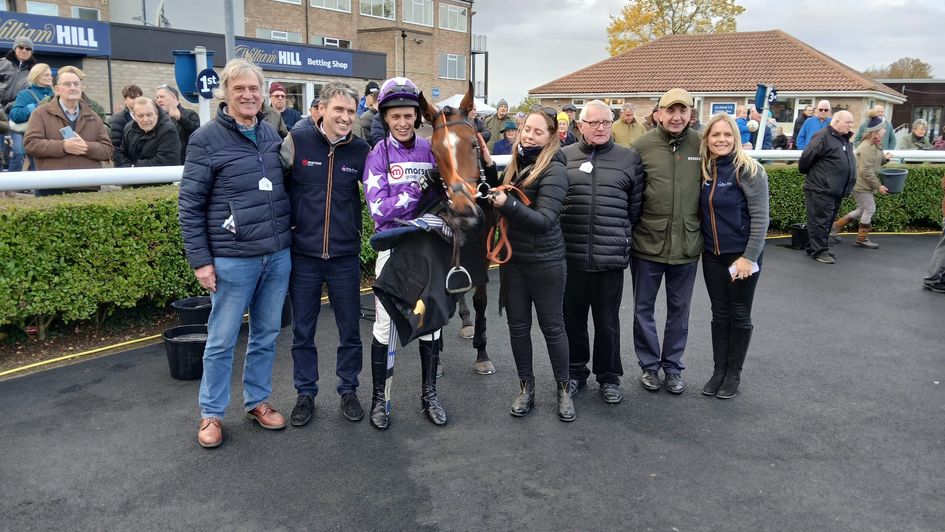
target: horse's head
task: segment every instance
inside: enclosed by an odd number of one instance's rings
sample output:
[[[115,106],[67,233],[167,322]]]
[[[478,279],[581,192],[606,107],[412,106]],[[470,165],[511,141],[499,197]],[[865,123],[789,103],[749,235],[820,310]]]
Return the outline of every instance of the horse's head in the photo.
[[[443,180],[448,195],[450,208],[459,218],[478,217],[479,210],[475,202],[478,190],[480,171],[480,154],[476,128],[467,118],[474,108],[472,83],[458,109],[447,107],[439,111],[420,94],[420,107],[423,118],[433,126],[433,134],[431,140],[433,154],[436,158],[439,172]]]

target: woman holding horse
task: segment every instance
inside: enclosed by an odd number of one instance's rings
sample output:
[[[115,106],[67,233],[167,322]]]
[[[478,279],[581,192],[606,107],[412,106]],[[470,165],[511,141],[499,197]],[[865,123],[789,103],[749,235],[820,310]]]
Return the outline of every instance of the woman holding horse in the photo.
[[[545,339],[557,385],[558,419],[570,423],[576,416],[569,389],[569,354],[563,316],[563,299],[566,275],[565,249],[559,218],[568,187],[565,158],[560,152],[557,117],[553,109],[544,109],[528,113],[513,148],[512,159],[504,175],[503,186],[494,189],[492,203],[508,223],[508,238],[512,251],[511,259],[501,267],[500,306],[505,305],[509,325],[511,346],[522,388],[511,404],[510,414],[519,418],[527,415],[534,403],[535,383],[532,366],[531,324],[533,304]],[[504,191],[516,191],[510,195]]]
[[[417,135],[416,130],[421,124],[419,91],[411,79],[396,77],[385,82],[378,93],[378,107],[387,135],[377,143],[367,157],[365,174],[363,178],[365,198],[375,225],[376,233],[399,226],[396,219],[412,219],[422,214],[419,210],[426,194],[420,186],[420,177],[434,168],[435,160],[429,141]],[[376,299],[376,313],[371,350],[373,393],[370,421],[374,427],[383,430],[389,426],[389,417],[385,407],[386,400],[385,385],[388,348],[393,349],[397,341],[390,317],[380,302]],[[438,364],[440,331],[419,338],[422,379],[421,403],[429,420],[436,425],[446,425],[447,415],[437,396],[436,385],[436,369]],[[391,250],[379,251],[376,261],[375,273],[378,278],[391,255]]]

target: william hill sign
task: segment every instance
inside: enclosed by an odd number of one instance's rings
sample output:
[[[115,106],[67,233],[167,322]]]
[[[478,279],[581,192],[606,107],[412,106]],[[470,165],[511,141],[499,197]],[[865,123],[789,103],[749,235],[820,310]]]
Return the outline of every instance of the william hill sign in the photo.
[[[0,12],[0,48],[13,48],[13,41],[21,35],[33,40],[35,51],[94,56],[109,56],[111,52],[109,27],[107,23],[97,21],[6,12]]]

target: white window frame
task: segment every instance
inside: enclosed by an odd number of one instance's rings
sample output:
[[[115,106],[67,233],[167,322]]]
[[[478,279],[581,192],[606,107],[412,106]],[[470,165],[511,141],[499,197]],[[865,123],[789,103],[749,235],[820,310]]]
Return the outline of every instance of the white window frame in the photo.
[[[351,41],[347,39],[343,39],[330,37],[320,36],[316,36],[312,35],[310,44],[318,46],[332,47],[342,49],[351,49]],[[316,39],[320,39],[322,41],[321,44],[314,42]],[[342,41],[348,44],[346,46],[341,46]]]
[[[277,2],[292,4],[297,5],[301,5],[301,0],[274,0]]]
[[[440,56],[446,56],[446,73],[440,71],[438,64],[438,78],[442,79],[459,80],[466,80],[466,56],[461,54],[440,53]],[[456,64],[456,77],[450,77],[449,66],[451,62]],[[462,58],[463,63],[462,66],[462,71],[460,71],[459,59]]]
[[[466,7],[443,3],[440,3],[439,16],[440,20],[439,24],[439,28],[462,33],[467,33],[468,29],[468,8]],[[462,19],[462,29],[451,27],[449,25],[451,16],[455,16],[457,23]],[[465,13],[461,18],[460,12]]]
[[[292,43],[302,43],[301,37],[301,33],[284,31],[265,28],[256,28],[256,34],[257,38],[262,38],[273,41]],[[290,35],[297,36],[297,40],[288,39]],[[267,32],[268,36],[264,35],[260,35],[260,32]]]
[[[433,0],[402,0],[403,16],[403,21],[406,23],[428,27],[434,27],[434,4]],[[423,10],[424,18],[428,9],[429,17],[429,24],[421,21],[408,20],[408,11],[412,16],[418,8]]]
[[[397,10],[396,7],[396,0],[360,0],[359,5],[359,11],[362,16],[387,20],[396,21],[397,16],[396,15]],[[372,14],[374,6],[380,4],[382,6],[389,2],[392,4],[391,13],[390,17]],[[365,14],[365,7],[367,7],[369,12]]]
[[[49,16],[59,16],[59,6],[54,3],[31,0],[27,0],[26,5],[26,12],[29,14],[33,14]],[[54,9],[56,13],[41,11],[44,9]],[[40,12],[31,11],[31,7],[36,7],[40,9]]]
[[[324,9],[329,10],[348,13],[351,13],[351,6],[352,0],[310,0],[310,6],[314,8]],[[320,1],[324,4],[333,1],[336,7],[329,7],[326,5],[317,5],[316,2]],[[347,9],[340,8],[340,4],[345,1],[347,4]]]
[[[71,6],[72,18],[83,20],[94,20],[101,21],[101,13],[100,9],[92,7],[78,6]],[[96,15],[96,19],[84,19],[79,16],[79,10],[95,11]]]

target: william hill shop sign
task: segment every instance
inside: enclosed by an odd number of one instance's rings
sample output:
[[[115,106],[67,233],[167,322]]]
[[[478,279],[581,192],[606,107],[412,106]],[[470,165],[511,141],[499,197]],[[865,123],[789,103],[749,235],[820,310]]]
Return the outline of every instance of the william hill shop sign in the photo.
[[[109,25],[103,22],[69,18],[53,17],[7,12],[0,12],[0,48],[11,49],[13,41],[21,35],[33,40],[35,51],[90,56],[107,56],[111,54]]]
[[[353,52],[281,43],[235,38],[235,50],[237,56],[254,62],[264,69],[278,71],[322,74],[336,76],[355,77],[355,71],[353,63]]]

